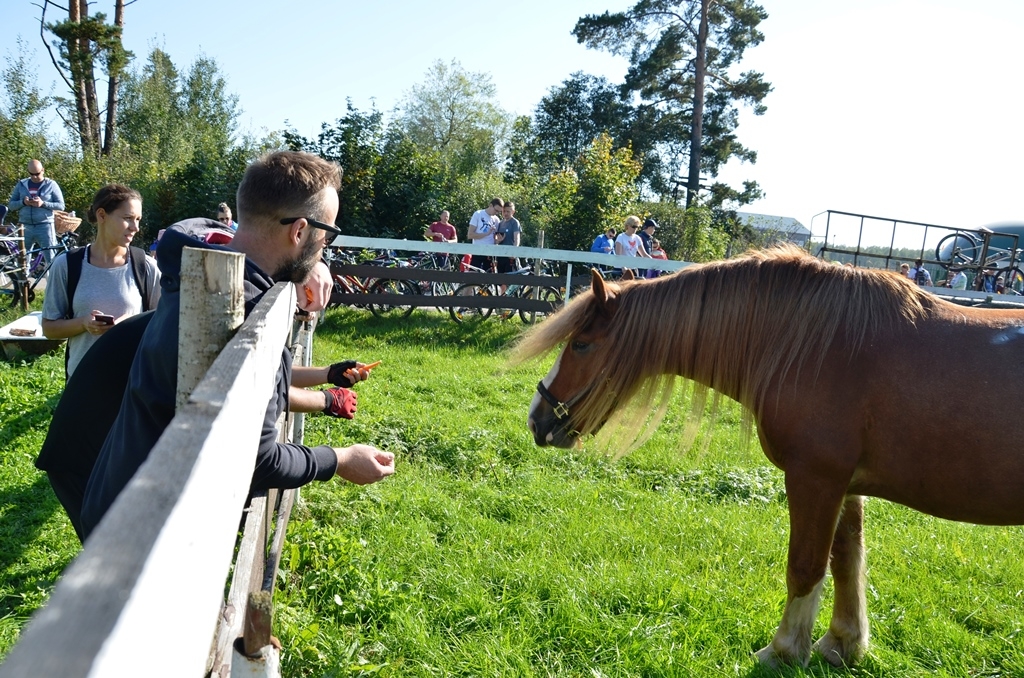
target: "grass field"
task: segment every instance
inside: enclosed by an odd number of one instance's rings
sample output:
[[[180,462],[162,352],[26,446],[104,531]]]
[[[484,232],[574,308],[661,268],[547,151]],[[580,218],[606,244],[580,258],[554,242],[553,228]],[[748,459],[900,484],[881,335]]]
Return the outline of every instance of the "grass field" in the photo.
[[[547,364],[510,369],[502,357],[522,325],[489,321],[473,328],[418,311],[410,321],[379,320],[357,309],[331,311],[315,336],[316,363],[350,357],[383,363],[359,389],[359,415],[354,422],[316,417],[307,420],[307,443],[371,442],[398,454],[397,475],[365,489],[334,482],[307,487],[292,523],[276,599],[276,633],[284,644],[284,676],[963,676],[1024,676],[1024,570],[1021,528],[990,528],[943,522],[876,499],[867,502],[868,598],[874,645],[861,667],[838,670],[815,658],[807,669],[763,670],[749,656],[771,639],[785,600],[784,569],[788,523],[782,474],[766,463],[755,442],[746,448],[737,407],[725,406],[705,452],[678,453],[683,403],[675,403],[660,431],[638,451],[615,464],[591,452],[537,449],[524,428],[526,407]],[[62,359],[52,355],[24,365],[0,365],[0,541],[0,652],[6,652],[27,616],[42,603],[60,571],[76,552],[74,535],[43,477],[31,467],[61,385]],[[824,633],[832,600],[828,584],[815,636]]]

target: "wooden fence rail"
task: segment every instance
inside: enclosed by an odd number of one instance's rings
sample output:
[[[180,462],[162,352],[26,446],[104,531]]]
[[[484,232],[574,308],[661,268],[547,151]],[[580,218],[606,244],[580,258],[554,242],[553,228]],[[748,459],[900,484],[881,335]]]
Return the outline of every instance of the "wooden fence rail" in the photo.
[[[252,476],[238,470],[253,468],[266,408],[275,386],[282,348],[291,330],[295,305],[293,286],[281,284],[268,292],[214,361],[143,464],[61,578],[46,605],[32,619],[0,668],[0,678],[19,676],[201,676],[212,668],[223,677],[224,657],[209,658],[219,613],[236,603],[224,604],[224,589]],[[263,572],[235,583],[241,590],[263,585]],[[259,562],[265,538],[253,534],[253,545],[245,547]],[[255,501],[249,513],[264,511]]]

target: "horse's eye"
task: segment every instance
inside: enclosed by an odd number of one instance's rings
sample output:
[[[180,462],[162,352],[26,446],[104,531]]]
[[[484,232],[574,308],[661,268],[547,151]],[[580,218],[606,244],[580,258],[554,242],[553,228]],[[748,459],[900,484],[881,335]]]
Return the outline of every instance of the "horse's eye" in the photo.
[[[571,345],[572,352],[580,353],[584,352],[588,349],[590,345],[588,343],[580,341],[573,341]]]

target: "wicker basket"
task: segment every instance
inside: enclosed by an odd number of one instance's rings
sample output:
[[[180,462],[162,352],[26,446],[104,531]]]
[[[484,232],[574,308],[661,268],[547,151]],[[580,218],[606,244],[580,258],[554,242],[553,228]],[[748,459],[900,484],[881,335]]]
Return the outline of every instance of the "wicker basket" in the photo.
[[[54,224],[56,234],[62,234],[68,232],[73,232],[78,228],[82,221],[82,219],[73,216],[67,212],[54,210]]]

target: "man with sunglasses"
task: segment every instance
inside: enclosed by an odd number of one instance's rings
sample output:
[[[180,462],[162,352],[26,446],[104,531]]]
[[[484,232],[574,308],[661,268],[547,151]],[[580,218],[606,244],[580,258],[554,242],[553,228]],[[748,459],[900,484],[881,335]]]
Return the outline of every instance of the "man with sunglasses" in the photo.
[[[8,210],[19,212],[17,221],[24,225],[25,247],[29,249],[36,245],[42,248],[48,248],[56,246],[56,236],[54,228],[54,210],[64,210],[65,204],[61,189],[55,181],[45,177],[43,164],[39,160],[31,159],[27,165],[28,176],[17,183],[11,193]],[[48,264],[52,256],[52,250],[44,249],[42,253]]]
[[[303,282],[318,262],[330,235],[341,233],[333,224],[339,209],[340,167],[309,154],[286,151],[266,155],[248,167],[238,190],[239,227],[231,243],[222,247],[205,243],[197,237],[203,228],[216,227],[216,223],[203,219],[186,220],[168,228],[158,246],[157,257],[162,273],[162,299],[143,335],[131,367],[120,410],[107,435],[85,490],[81,517],[83,537],[87,537],[144,461],[173,416],[177,375],[180,266],[183,247],[228,249],[246,254],[244,288],[247,314],[276,282]],[[293,382],[290,351],[284,349],[275,392],[268,404],[254,469],[238,469],[252,476],[251,489],[295,488],[316,480],[326,481],[337,475],[358,485],[379,481],[394,472],[394,455],[360,443],[343,448],[276,443],[276,420],[288,404],[288,385]],[[361,379],[339,364],[327,370],[326,379],[343,387]]]

